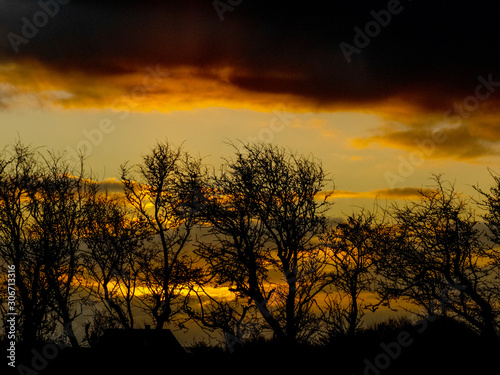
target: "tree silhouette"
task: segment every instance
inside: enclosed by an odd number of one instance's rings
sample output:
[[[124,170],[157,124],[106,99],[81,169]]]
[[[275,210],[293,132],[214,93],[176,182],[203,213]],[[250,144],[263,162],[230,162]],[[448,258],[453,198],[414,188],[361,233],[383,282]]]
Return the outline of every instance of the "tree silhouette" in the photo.
[[[82,270],[79,248],[83,213],[82,208],[87,196],[87,185],[83,176],[83,168],[76,170],[63,161],[61,156],[50,152],[45,156],[39,152],[18,142],[12,148],[11,156],[4,154],[0,164],[0,179],[1,257],[4,265],[11,264],[16,265],[16,287],[19,291],[20,329],[22,340],[29,345],[54,333],[57,320],[61,324],[65,333],[74,347],[80,346],[73,328],[73,321],[78,315],[79,276]]]
[[[377,261],[377,269],[380,275],[378,291],[384,299],[401,298],[424,308],[429,315],[435,315],[439,306],[439,314],[466,321],[485,336],[496,336],[495,327],[498,314],[493,308],[498,305],[498,282],[491,276],[496,266],[491,261],[491,253],[483,238],[469,201],[455,192],[453,185],[442,180],[440,176],[434,176],[435,186],[431,189],[421,190],[421,200],[407,203],[404,207],[394,206],[392,212],[394,223],[392,232],[385,237],[386,246],[379,249],[379,257]]]
[[[288,153],[284,150],[264,143],[244,145],[236,151],[236,158],[225,163],[218,176],[214,176],[210,189],[214,196],[206,206],[204,218],[210,223],[213,242],[200,244],[197,251],[208,264],[209,272],[215,276],[216,284],[229,286],[238,296],[250,298],[276,337],[283,342],[295,342],[305,326],[310,324],[314,298],[328,285],[328,280],[319,276],[324,268],[317,266],[314,272],[301,272],[307,267],[311,268],[311,259],[317,256],[316,263],[321,264],[314,238],[325,229],[326,221],[325,213],[329,206],[328,195],[321,201],[316,200],[316,196],[324,187],[327,181],[320,163],[316,160]],[[271,279],[270,270],[278,272],[287,284]],[[300,274],[305,276],[299,281]]]
[[[80,245],[84,215],[83,207],[86,201],[88,194],[87,184],[83,175],[83,168],[76,173],[68,164],[63,161],[61,156],[50,154],[48,158],[44,160],[41,178],[34,181],[28,195],[29,199],[28,207],[32,218],[32,222],[29,228],[30,233],[35,239],[33,246],[36,253],[43,258],[43,269],[50,291],[53,295],[53,309],[63,325],[73,348],[79,346],[73,327],[73,321],[78,315],[78,311],[74,308],[78,301],[77,295],[80,290],[79,276],[82,272]]]
[[[148,250],[149,243],[152,238],[144,220],[133,217],[122,196],[113,195],[105,191],[99,191],[99,185],[94,183],[94,193],[85,206],[86,213],[85,230],[83,240],[87,248],[83,253],[85,272],[84,279],[88,285],[87,289],[90,296],[96,297],[98,301],[103,302],[110,319],[123,328],[133,328],[135,324],[134,315],[134,308],[138,305],[136,292],[140,282],[140,277],[144,255]]]
[[[236,346],[242,344],[246,338],[255,338],[260,336],[265,329],[256,313],[255,308],[250,302],[236,296],[232,299],[222,298],[219,296],[215,297],[205,290],[203,285],[198,285],[190,291],[190,298],[186,299],[186,304],[185,308],[188,315],[204,332],[211,333],[215,331],[220,333],[227,351],[233,353]],[[195,308],[191,307],[195,304]]]
[[[478,202],[481,208],[486,209],[486,213],[482,216],[488,228],[487,237],[494,245],[489,249],[488,256],[490,262],[492,278],[498,281],[494,286],[494,298],[491,298],[491,303],[495,310],[496,323],[497,327],[497,333],[500,333],[500,251],[498,247],[500,243],[500,176],[491,173],[494,181],[493,186],[490,187],[489,192],[485,192],[476,186],[475,188],[480,194],[483,199],[482,201]]]
[[[126,198],[131,206],[136,210],[136,214],[146,222],[152,234],[158,237],[160,243],[157,251],[150,252],[144,259],[143,276],[142,282],[148,291],[142,300],[155,322],[157,330],[163,328],[182,308],[185,295],[182,290],[188,290],[190,284],[201,274],[201,270],[194,265],[194,260],[187,251],[187,245],[190,240],[192,230],[196,223],[197,197],[200,193],[203,168],[200,160],[195,159],[182,151],[181,147],[175,147],[166,142],[154,145],[149,155],[144,155],[142,164],[132,168],[122,165],[122,181]]]
[[[142,355],[136,366],[165,366],[161,341],[172,333],[160,330],[168,324],[186,330],[193,321],[212,337],[216,331],[225,347],[199,348],[185,357],[204,368],[208,362],[249,363],[260,369],[264,361],[289,372],[320,361],[341,363],[337,370],[343,373],[401,373],[423,357],[428,359],[421,369],[444,356],[439,368],[477,372],[477,364],[491,362],[498,351],[500,310],[500,177],[494,175],[494,185],[486,192],[477,187],[485,224],[477,219],[472,201],[456,191],[454,185],[435,175],[432,187],[420,190],[420,198],[391,206],[381,212],[362,209],[331,225],[327,218],[332,189],[319,161],[266,143],[247,144],[237,149],[233,158],[225,160],[220,169],[209,174],[202,162],[168,143],[157,143],[136,167],[122,166],[121,191],[106,190],[107,184],[92,180],[85,171],[83,160],[74,168],[55,152],[44,152],[18,142],[0,154],[0,308],[4,331],[2,344],[13,345],[5,338],[8,328],[7,279],[13,264],[16,278],[16,340],[19,344],[20,373],[67,370],[69,364],[92,364],[99,361],[124,350]],[[382,306],[406,310],[426,319],[387,321],[371,327],[364,313]],[[145,310],[157,330],[138,330],[138,319]],[[72,350],[58,350],[53,341],[71,342]],[[369,303],[365,293],[373,293],[377,303]],[[78,327],[77,323],[83,316],[91,318]],[[83,312],[84,306],[90,306],[91,316]],[[131,361],[120,361],[128,369]],[[88,343],[92,349],[78,348]]]
[[[33,183],[41,176],[35,150],[18,142],[12,146],[10,151],[3,151],[0,160],[0,253],[2,277],[7,274],[7,266],[14,265],[15,271],[17,294],[17,304],[16,309],[18,313],[17,320],[18,334],[21,340],[29,345],[43,338],[54,329],[54,321],[50,315],[53,295],[49,292],[48,281],[43,271],[43,258],[34,249],[33,245],[36,238],[29,233],[29,226],[32,219],[29,204],[29,196]],[[2,288],[6,285],[3,281]]]
[[[332,285],[337,293],[337,299],[330,296],[327,302],[327,328],[331,336],[342,335],[353,336],[362,323],[362,319],[368,306],[360,294],[364,292],[373,292],[375,280],[374,265],[374,256],[376,249],[379,245],[379,232],[383,229],[383,224],[376,221],[375,214],[363,209],[358,213],[354,213],[347,217],[346,221],[334,225],[328,232],[321,236],[321,242],[327,249],[328,259],[327,263],[331,268]],[[344,299],[347,299],[347,306],[344,306]]]
[[[269,270],[272,261],[269,251],[265,248],[267,239],[262,221],[257,221],[244,195],[239,190],[238,181],[234,181],[234,176],[226,171],[222,171],[221,175],[213,178],[210,186],[207,190],[209,195],[201,212],[204,221],[210,225],[208,241],[199,241],[194,252],[206,261],[206,271],[210,278],[203,282],[213,281],[216,286],[227,285],[237,297],[250,298],[254,301],[267,323],[278,337],[285,339],[279,323],[269,310],[268,301],[272,292]],[[211,324],[207,320],[203,303],[200,303],[201,315],[198,319],[206,326],[218,327],[228,334],[233,334],[229,327],[236,322],[221,322],[217,319],[212,318]],[[230,317],[237,316],[235,308],[225,304],[221,306],[218,302],[212,301],[218,305],[214,310],[219,311],[231,311]]]

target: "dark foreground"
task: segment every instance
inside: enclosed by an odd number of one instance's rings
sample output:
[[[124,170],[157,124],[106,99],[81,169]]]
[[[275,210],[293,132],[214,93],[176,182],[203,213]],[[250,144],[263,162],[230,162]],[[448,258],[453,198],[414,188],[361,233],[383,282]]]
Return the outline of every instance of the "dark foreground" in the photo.
[[[260,373],[299,374],[309,375],[314,373],[370,375],[453,374],[492,374],[500,372],[500,340],[480,337],[463,326],[447,321],[436,321],[417,324],[383,324],[363,332],[352,338],[340,337],[322,345],[289,347],[262,340],[235,347],[232,353],[217,348],[200,345],[192,346],[186,353],[157,351],[152,348],[137,350],[127,350],[108,347],[75,350],[70,348],[55,351],[55,346],[41,346],[22,356],[22,348],[17,348],[16,359],[17,370],[6,366],[8,359],[4,355],[1,374],[69,374],[99,375],[104,374],[197,374],[206,372],[220,374]]]

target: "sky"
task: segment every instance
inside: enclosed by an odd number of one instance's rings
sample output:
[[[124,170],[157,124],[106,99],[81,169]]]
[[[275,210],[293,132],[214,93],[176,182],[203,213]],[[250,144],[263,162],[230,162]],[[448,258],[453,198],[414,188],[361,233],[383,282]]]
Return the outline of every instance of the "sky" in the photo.
[[[442,173],[466,194],[475,194],[472,185],[489,186],[492,181],[488,169],[500,170],[500,39],[499,6],[493,1],[457,2],[448,0],[436,2],[419,0],[279,2],[239,0],[130,1],[29,0],[0,1],[0,148],[20,138],[24,143],[62,152],[72,161],[79,149],[87,154],[87,165],[98,179],[117,179],[122,162],[136,163],[158,141],[168,140],[216,167],[235,152],[229,142],[261,140],[289,148],[292,152],[316,156],[335,183],[334,216],[374,204],[374,200],[415,199],[419,188],[429,185],[432,173]]]

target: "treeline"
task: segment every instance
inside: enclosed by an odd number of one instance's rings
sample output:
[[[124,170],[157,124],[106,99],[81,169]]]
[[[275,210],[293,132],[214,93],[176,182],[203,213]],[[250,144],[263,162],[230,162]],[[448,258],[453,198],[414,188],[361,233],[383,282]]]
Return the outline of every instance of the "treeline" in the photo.
[[[15,266],[17,326],[17,340],[28,344],[51,340],[68,342],[74,347],[95,343],[105,328],[138,328],[137,312],[146,312],[158,330],[172,324],[182,328],[191,320],[207,331],[219,332],[230,352],[236,344],[268,334],[283,343],[317,343],[355,335],[362,325],[365,313],[383,306],[396,307],[401,301],[420,317],[447,317],[467,325],[479,334],[490,338],[499,336],[500,288],[500,178],[493,176],[493,186],[487,191],[476,188],[483,200],[474,202],[455,191],[452,184],[435,175],[433,188],[422,189],[420,199],[373,212],[362,209],[336,224],[330,218],[334,195],[333,183],[317,159],[295,154],[267,143],[243,144],[219,169],[211,170],[199,159],[166,142],[158,142],[137,166],[122,165],[120,191],[98,182],[86,172],[84,160],[76,167],[55,153],[44,153],[18,142],[0,156],[0,220],[1,304],[4,327],[7,317],[7,271]],[[91,310],[92,319],[79,328],[74,319]],[[476,217],[477,205],[486,214]]]

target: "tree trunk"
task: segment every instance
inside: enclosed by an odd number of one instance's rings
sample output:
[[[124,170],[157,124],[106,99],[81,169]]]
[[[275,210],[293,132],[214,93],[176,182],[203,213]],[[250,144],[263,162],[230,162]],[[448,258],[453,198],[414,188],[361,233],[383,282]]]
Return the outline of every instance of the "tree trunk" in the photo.
[[[64,322],[64,329],[70,341],[71,346],[74,348],[79,348],[80,346],[75,333],[73,329],[72,323],[72,319],[67,316]]]
[[[351,310],[349,316],[349,325],[347,334],[349,337],[353,337],[355,333],[357,324],[358,313],[359,309],[358,311],[357,299],[355,294],[351,294]]]
[[[276,336],[279,341],[286,342],[287,338],[285,333],[277,320],[276,320],[267,307],[267,302],[261,294],[260,299],[254,299],[255,303],[265,320],[269,325],[273,331],[274,335]]]
[[[296,290],[296,286],[297,282],[295,272],[290,272],[287,277],[288,289],[288,294],[286,298],[286,303],[285,307],[286,311],[286,334],[287,342],[292,344],[296,344],[296,337],[297,331],[295,315],[295,306]]]
[[[460,281],[466,288],[462,291],[471,298],[477,305],[481,309],[482,327],[479,327],[481,331],[481,335],[487,337],[497,337],[495,326],[495,320],[491,304],[487,301],[472,287],[470,282],[462,275],[457,275]]]

